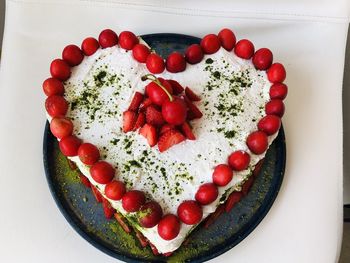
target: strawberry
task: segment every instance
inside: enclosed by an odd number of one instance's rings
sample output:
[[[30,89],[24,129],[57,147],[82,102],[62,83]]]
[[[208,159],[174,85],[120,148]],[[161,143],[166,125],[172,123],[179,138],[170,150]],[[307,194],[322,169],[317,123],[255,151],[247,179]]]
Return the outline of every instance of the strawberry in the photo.
[[[143,102],[141,104],[139,109],[142,111],[147,109],[146,108],[153,104],[150,98],[145,98]]]
[[[188,109],[187,119],[189,120],[198,119],[196,118],[200,118],[204,115],[202,113],[198,108],[198,107],[193,104],[187,97],[185,97],[185,101],[187,105]]]
[[[162,254],[164,255],[162,256],[169,257],[174,253],[172,252],[167,252]]]
[[[254,180],[254,177],[252,176],[243,184],[242,189],[242,193],[244,196],[247,195],[250,189],[253,184]]]
[[[155,126],[159,126],[163,125],[165,121],[164,120],[161,112],[157,110],[154,106],[148,106],[146,110],[146,122]]]
[[[134,131],[138,130],[140,128],[145,124],[146,120],[145,114],[142,112],[140,112],[137,117],[135,123],[133,130]]]
[[[225,204],[225,211],[228,212],[234,207],[234,205],[240,201],[242,197],[242,192],[237,192],[235,191],[231,193],[227,199],[226,203]]]
[[[95,198],[98,203],[101,203],[103,199],[101,198],[103,198],[101,194],[94,185],[91,184],[91,189],[93,194]]]
[[[90,182],[86,176],[85,176],[81,173],[79,173],[79,177],[81,181],[86,187],[90,188],[91,186]]]
[[[189,87],[186,87],[185,92],[186,95],[189,100],[194,101],[200,101],[201,99],[198,95],[193,92]]]
[[[159,80],[162,84],[169,92],[171,94],[173,94],[173,89],[172,85],[167,81],[169,80],[166,80],[160,77],[158,77]]]
[[[156,256],[160,254],[156,247],[151,243],[149,241],[149,244],[154,255]]]
[[[186,138],[190,140],[195,140],[196,138],[192,131],[191,126],[187,123],[189,122],[185,122],[181,125],[181,129]]]
[[[176,95],[181,94],[184,90],[184,89],[181,84],[180,85],[177,81],[169,79],[167,80],[168,82],[171,86],[173,90],[173,94]]]
[[[156,128],[152,125],[147,123],[139,130],[139,134],[140,134],[146,138],[148,143],[152,147],[157,144],[157,133]]]
[[[128,110],[123,113],[123,132],[125,132],[125,133],[133,130],[135,124],[136,118],[136,113]]]
[[[129,106],[128,110],[131,111],[137,111],[140,105],[143,100],[144,96],[139,92],[135,92],[135,94]]]
[[[143,248],[147,246],[148,245],[148,241],[147,240],[141,232],[135,229],[135,232],[136,236],[140,243]]]
[[[174,145],[178,144],[185,140],[185,138],[179,131],[175,130],[170,130],[161,135],[158,142],[158,148],[160,152],[164,152],[165,151]]]
[[[216,212],[214,212],[208,216],[204,224],[204,227],[207,228],[215,222],[216,220],[224,211],[225,206],[222,204],[220,205],[219,205],[215,211]]]
[[[76,170],[77,168],[76,164],[74,164],[76,163],[67,158],[67,161],[69,166],[71,170]]]
[[[167,131],[170,130],[175,129],[175,126],[171,124],[166,123],[166,124],[163,125],[160,130],[160,135],[161,135]]]
[[[115,210],[111,205],[107,199],[103,198],[102,201],[103,208],[105,216],[107,219],[111,219],[113,216],[115,212]]]
[[[131,229],[130,228],[125,222],[123,218],[120,214],[116,213],[114,215],[115,218],[126,233],[131,233]]]

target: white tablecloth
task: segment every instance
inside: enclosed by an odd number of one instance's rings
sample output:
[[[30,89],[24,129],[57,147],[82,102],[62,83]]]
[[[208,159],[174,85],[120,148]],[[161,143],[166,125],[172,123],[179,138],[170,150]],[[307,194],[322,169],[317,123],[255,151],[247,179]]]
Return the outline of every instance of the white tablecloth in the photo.
[[[341,100],[344,52],[350,7],[348,0],[312,0],[305,3],[301,0],[287,1],[268,0],[263,2],[256,0],[238,1],[87,1],[29,1],[7,1],[6,23],[0,74],[0,187],[1,212],[0,221],[0,262],[115,262],[115,260],[94,248],[79,236],[69,225],[60,213],[50,194],[45,178],[42,162],[42,139],[45,121],[41,83],[49,74],[49,62],[58,55],[67,43],[80,43],[83,38],[90,35],[97,36],[101,29],[112,28],[118,32],[127,29],[139,34],[162,32],[173,32],[202,36],[207,33],[216,32],[223,27],[231,27],[239,38],[250,38],[257,47],[267,46],[273,50],[276,60],[284,63],[288,73],[289,96],[286,102],[287,111],[284,120],[287,145],[287,167],[282,188],[271,210],[255,231],[236,247],[212,262],[334,262],[338,259],[342,230],[342,123]]]

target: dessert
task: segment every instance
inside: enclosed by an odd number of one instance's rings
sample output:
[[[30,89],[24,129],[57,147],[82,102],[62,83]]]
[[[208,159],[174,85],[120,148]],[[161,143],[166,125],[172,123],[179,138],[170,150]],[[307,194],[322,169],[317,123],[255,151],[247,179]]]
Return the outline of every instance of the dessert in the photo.
[[[91,188],[98,202],[102,202],[107,219],[115,217],[128,233],[133,228],[143,246],[150,245],[155,252],[166,255],[178,249],[190,232],[204,220],[206,226],[225,210],[229,211],[248,190],[269,146],[277,135],[284,111],[283,101],[287,93],[287,87],[284,83],[285,71],[281,63],[272,63],[272,52],[265,48],[255,51],[251,41],[243,39],[237,42],[232,30],[224,29],[218,35],[210,34],[203,38],[200,45],[190,45],[184,54],[173,52],[165,60],[151,50],[142,39],[127,31],[117,34],[111,30],[104,30],[97,40],[91,37],[84,40],[81,48],[71,44],[63,50],[62,59],[56,59],[50,64],[51,78],[45,80],[43,87],[47,98],[45,104],[51,131],[58,140],[61,152],[77,165],[81,173],[82,182]]]

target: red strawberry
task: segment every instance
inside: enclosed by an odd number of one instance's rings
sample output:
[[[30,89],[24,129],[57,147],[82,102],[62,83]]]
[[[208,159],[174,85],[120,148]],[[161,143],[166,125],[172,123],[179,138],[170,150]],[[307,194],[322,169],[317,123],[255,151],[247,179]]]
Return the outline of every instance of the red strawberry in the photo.
[[[173,89],[172,85],[167,81],[169,80],[166,80],[160,77],[158,77],[158,79],[164,87],[168,90],[170,94],[173,94]]]
[[[187,139],[191,140],[195,140],[196,138],[192,131],[191,126],[187,123],[189,122],[185,122],[181,125],[181,129],[183,133],[186,137]]]
[[[224,208],[225,208],[224,204],[222,204],[218,206],[215,212],[214,212],[208,216],[204,224],[204,227],[207,228],[215,222],[220,215],[224,212]]]
[[[225,210],[226,212],[230,212],[230,211],[234,206],[237,203],[241,200],[242,196],[242,192],[237,192],[235,191],[231,193],[228,198],[225,204]]]
[[[163,125],[160,130],[160,135],[161,135],[168,131],[168,130],[172,130],[175,129],[175,125],[169,124],[167,123]]]
[[[149,244],[154,255],[156,256],[160,254],[156,247],[151,243],[149,241]]]
[[[90,188],[91,186],[90,182],[86,176],[85,176],[81,173],[79,173],[79,177],[81,181],[86,187]]]
[[[204,115],[202,113],[198,108],[198,107],[193,104],[187,97],[184,97],[188,108],[187,119],[189,120],[198,119],[196,118],[200,118]]]
[[[124,219],[120,214],[116,213],[114,215],[115,218],[126,233],[131,233],[131,230],[129,226],[125,223]]]
[[[150,98],[145,98],[143,102],[141,104],[139,108],[141,111],[145,110],[146,108],[153,104]]]
[[[94,196],[97,202],[100,203],[102,202],[103,198],[101,194],[94,185],[91,185],[91,189]]]
[[[103,198],[102,203],[105,216],[107,219],[111,219],[113,216],[115,212],[115,210],[111,205],[107,199]]]
[[[165,151],[174,145],[178,144],[185,140],[185,137],[178,131],[174,130],[170,130],[161,135],[158,142],[158,148],[160,152],[164,152]]]
[[[242,193],[244,196],[247,195],[250,189],[253,184],[254,180],[254,178],[252,175],[242,186]]]
[[[154,106],[150,106],[146,108],[146,122],[155,126],[159,126],[163,125],[165,121],[164,120],[161,112],[157,110]]]
[[[134,131],[138,130],[140,128],[145,124],[146,120],[145,114],[142,112],[140,112],[137,117],[135,123],[133,130]]]
[[[128,110],[131,111],[137,111],[140,105],[143,100],[144,96],[139,92],[135,92],[135,94],[129,106]]]
[[[137,117],[135,112],[131,111],[125,111],[123,114],[123,132],[125,132],[125,133],[133,130],[136,120]]]
[[[200,101],[201,99],[198,95],[193,92],[189,87],[186,87],[185,92],[186,95],[189,100],[194,101]]]
[[[147,246],[148,245],[148,241],[147,240],[141,232],[135,229],[135,232],[136,236],[140,243],[143,248]]]
[[[173,90],[173,94],[176,95],[181,94],[184,90],[184,89],[181,84],[180,85],[177,81],[169,79],[167,81],[171,86]]]
[[[139,131],[139,135],[140,134],[146,138],[150,146],[152,147],[157,144],[157,133],[156,129],[153,125],[149,124],[146,123]]]

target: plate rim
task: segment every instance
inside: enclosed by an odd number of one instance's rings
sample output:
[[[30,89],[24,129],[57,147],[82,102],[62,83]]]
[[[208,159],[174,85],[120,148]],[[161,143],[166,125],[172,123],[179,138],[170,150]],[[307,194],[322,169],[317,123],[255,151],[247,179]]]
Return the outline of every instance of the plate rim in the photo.
[[[263,201],[263,202],[244,227],[239,230],[235,235],[239,236],[237,239],[230,242],[231,238],[225,240],[224,245],[210,254],[195,258],[190,262],[203,262],[218,257],[234,247],[246,238],[260,224],[272,207],[277,197],[282,185],[285,172],[286,162],[286,151],[285,132],[282,124],[275,140],[279,139],[280,137],[281,143],[279,150],[279,158],[281,158],[281,165],[279,168],[280,174],[274,184],[269,187],[274,189],[273,191],[269,190]],[[98,238],[94,238],[88,233],[82,229],[79,223],[60,200],[60,195],[55,186],[53,181],[50,176],[49,157],[48,147],[51,134],[50,133],[49,122],[46,121],[43,140],[43,162],[46,180],[53,198],[61,213],[71,226],[79,235],[96,248],[108,255],[114,258],[127,262],[148,262],[141,259],[134,258],[118,253],[98,242]],[[169,38],[169,37],[186,39],[192,42],[200,43],[200,38],[189,35],[174,33],[154,33],[150,34],[141,35],[142,39],[153,38]],[[166,257],[164,260],[159,262],[166,262]]]

